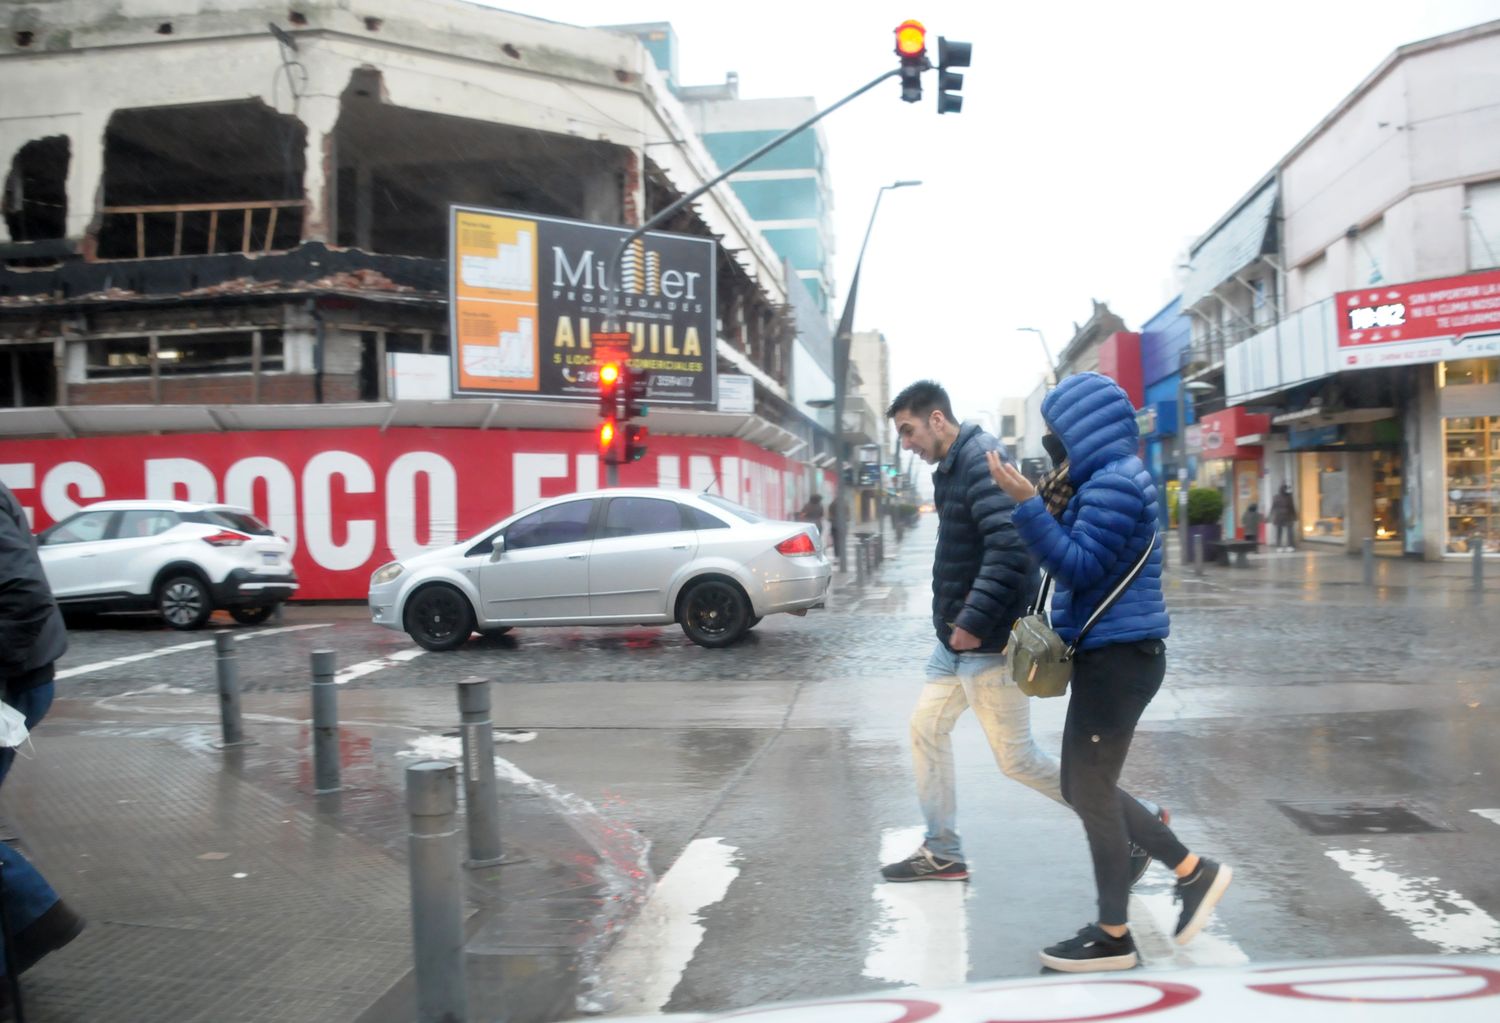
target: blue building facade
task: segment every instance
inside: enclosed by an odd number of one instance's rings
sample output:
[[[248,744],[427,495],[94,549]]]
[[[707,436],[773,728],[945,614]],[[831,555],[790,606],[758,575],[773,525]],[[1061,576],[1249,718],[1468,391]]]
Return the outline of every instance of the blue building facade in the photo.
[[[1196,421],[1191,402],[1180,392],[1182,352],[1192,343],[1191,321],[1183,311],[1180,295],[1150,318],[1142,328],[1140,344],[1145,402],[1138,415],[1145,451],[1145,461],[1163,498],[1161,504],[1163,525],[1167,524],[1180,471],[1185,469],[1190,480],[1196,476],[1196,458],[1187,453],[1183,427]]]

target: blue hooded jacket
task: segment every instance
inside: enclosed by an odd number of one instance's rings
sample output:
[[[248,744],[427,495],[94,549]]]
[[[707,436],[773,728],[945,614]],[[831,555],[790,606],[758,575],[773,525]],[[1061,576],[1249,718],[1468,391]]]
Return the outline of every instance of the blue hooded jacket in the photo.
[[[1066,447],[1074,493],[1059,521],[1049,514],[1040,496],[1017,505],[1013,519],[1022,538],[1055,580],[1051,624],[1064,640],[1072,643],[1082,625],[1150,544],[1160,516],[1155,483],[1136,453],[1140,437],[1129,397],[1113,380],[1093,372],[1067,377],[1043,402],[1042,417]],[[1081,647],[1086,649],[1169,636],[1169,619],[1161,587],[1161,550],[1158,542],[1139,576],[1089,633]]]

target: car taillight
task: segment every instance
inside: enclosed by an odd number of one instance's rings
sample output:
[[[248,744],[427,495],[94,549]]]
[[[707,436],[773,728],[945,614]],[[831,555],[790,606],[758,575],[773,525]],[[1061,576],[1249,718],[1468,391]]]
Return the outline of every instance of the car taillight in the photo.
[[[812,555],[816,553],[816,548],[810,536],[803,531],[775,546],[778,553],[788,556],[795,556]]]
[[[230,530],[224,530],[202,538],[204,542],[216,547],[236,547],[242,545],[251,538],[247,535]]]

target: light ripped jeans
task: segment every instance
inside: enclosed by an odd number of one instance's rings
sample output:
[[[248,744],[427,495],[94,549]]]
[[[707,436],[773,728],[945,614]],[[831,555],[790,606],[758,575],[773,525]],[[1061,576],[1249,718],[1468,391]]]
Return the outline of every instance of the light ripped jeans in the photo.
[[[1039,749],[1031,733],[1029,700],[1010,679],[1004,654],[967,652],[954,653],[939,641],[926,666],[927,681],[910,719],[911,735],[918,796],[926,822],[925,848],[943,859],[963,859],[956,824],[956,788],[951,733],[962,713],[972,706],[1003,774],[1062,804],[1059,760]]]

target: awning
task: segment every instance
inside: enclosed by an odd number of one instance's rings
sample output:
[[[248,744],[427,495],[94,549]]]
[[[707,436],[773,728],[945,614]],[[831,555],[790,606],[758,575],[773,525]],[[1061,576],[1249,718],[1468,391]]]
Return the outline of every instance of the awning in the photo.
[[[1189,271],[1182,289],[1182,306],[1189,309],[1236,273],[1253,263],[1265,252],[1278,196],[1278,187],[1274,177],[1248,197],[1195,246],[1190,254]]]

